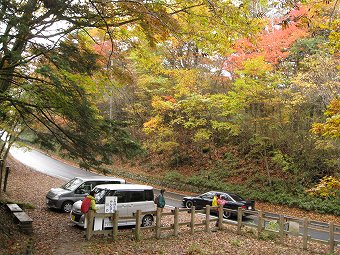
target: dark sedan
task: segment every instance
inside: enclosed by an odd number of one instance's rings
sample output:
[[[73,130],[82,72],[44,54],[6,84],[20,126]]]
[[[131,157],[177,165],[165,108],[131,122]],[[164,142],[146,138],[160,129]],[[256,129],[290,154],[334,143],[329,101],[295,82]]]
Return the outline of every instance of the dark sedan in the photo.
[[[222,198],[226,201],[224,208],[233,209],[231,210],[236,210],[240,207],[246,210],[255,210],[255,202],[252,200],[248,200],[248,201],[244,199],[238,195],[231,193],[222,192],[218,191],[210,191],[203,194],[196,196],[189,197],[189,196],[183,198],[182,202],[182,206],[187,208],[191,208],[193,205],[197,209],[201,209],[205,207],[207,205],[212,205],[212,201],[215,195],[220,194]],[[229,211],[225,211],[224,214],[224,218],[230,218],[232,214],[236,214]]]

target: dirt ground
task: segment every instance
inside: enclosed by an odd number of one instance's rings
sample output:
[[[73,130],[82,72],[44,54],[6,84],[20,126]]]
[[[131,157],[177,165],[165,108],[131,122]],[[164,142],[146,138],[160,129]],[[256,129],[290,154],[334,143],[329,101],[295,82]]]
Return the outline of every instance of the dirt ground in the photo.
[[[191,235],[189,229],[180,233],[178,237],[169,236],[168,232],[162,233],[162,237],[159,241],[153,237],[154,233],[150,230],[140,242],[134,240],[131,229],[124,229],[125,235],[119,237],[118,241],[113,241],[111,237],[96,236],[89,241],[85,241],[84,231],[69,222],[69,215],[56,211],[48,209],[45,204],[45,196],[50,188],[60,186],[63,181],[32,170],[12,160],[7,193],[0,198],[16,202],[23,202],[33,205],[35,209],[26,209],[27,214],[33,219],[33,234],[29,235],[21,233],[4,207],[0,207],[0,255],[15,254],[46,254],[61,255],[68,254],[72,255],[91,254],[167,254],[179,255],[200,254],[239,254],[246,255],[283,254],[287,255],[312,254],[329,254],[326,245],[313,243],[308,246],[308,250],[302,250],[301,238],[287,238],[284,245],[279,244],[278,239],[268,236],[258,240],[251,229],[243,229],[243,235],[236,235],[236,227],[226,227],[226,230],[207,233],[202,231]],[[161,220],[163,225],[171,225],[172,219],[168,216]],[[185,214],[180,220],[190,220],[190,214]],[[283,208],[287,214],[291,213],[290,208]],[[315,220],[318,214],[313,214]],[[335,254],[340,254],[339,248]],[[273,206],[274,211],[279,209]],[[335,217],[336,223],[339,218]],[[334,216],[329,216],[331,220]]]

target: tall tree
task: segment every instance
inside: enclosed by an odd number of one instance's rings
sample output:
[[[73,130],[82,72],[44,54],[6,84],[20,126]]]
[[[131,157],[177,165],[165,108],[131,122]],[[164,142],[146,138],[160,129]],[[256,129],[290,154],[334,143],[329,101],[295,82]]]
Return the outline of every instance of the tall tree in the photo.
[[[85,135],[94,135],[98,127],[94,120],[97,113],[83,86],[91,82],[96,54],[91,53],[86,47],[68,42],[58,43],[70,34],[75,34],[81,31],[88,33],[87,28],[99,28],[106,31],[105,36],[113,45],[116,40],[120,41],[123,36],[129,34],[129,48],[138,37],[143,40],[147,40],[150,46],[154,46],[159,42],[171,36],[184,35],[188,38],[197,34],[196,41],[202,41],[202,34],[181,30],[180,23],[189,24],[193,18],[201,15],[206,25],[210,18],[214,21],[224,20],[218,15],[222,13],[227,14],[227,7],[238,8],[230,3],[223,3],[219,1],[170,1],[73,1],[27,0],[23,1],[9,0],[1,0],[0,5],[0,83],[1,117],[3,122],[8,121],[9,116],[8,107],[17,112],[23,126],[28,124],[27,118],[33,118],[32,122],[40,122],[41,125],[29,125],[30,129],[39,133],[41,127],[51,133],[67,150],[78,151],[87,162],[86,166],[96,158],[94,151],[89,149],[95,147],[97,140],[95,135],[93,139],[85,139]],[[46,135],[40,137],[47,145],[50,137]],[[102,128],[110,133],[118,131],[114,128]],[[247,13],[246,7],[235,16],[242,17],[242,13]],[[22,97],[25,93],[31,96],[28,100]],[[41,65],[34,71],[34,64]],[[48,65],[42,65],[47,58]],[[112,47],[109,60],[114,52]],[[136,34],[127,32],[132,29]],[[68,61],[63,60],[68,57]]]

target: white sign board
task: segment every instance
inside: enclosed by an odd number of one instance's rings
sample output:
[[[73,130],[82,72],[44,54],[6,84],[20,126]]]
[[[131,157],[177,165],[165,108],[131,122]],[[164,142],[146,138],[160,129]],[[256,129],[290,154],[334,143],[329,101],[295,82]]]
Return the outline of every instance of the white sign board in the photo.
[[[104,213],[114,213],[117,209],[117,197],[115,196],[106,196],[105,199],[105,204]]]

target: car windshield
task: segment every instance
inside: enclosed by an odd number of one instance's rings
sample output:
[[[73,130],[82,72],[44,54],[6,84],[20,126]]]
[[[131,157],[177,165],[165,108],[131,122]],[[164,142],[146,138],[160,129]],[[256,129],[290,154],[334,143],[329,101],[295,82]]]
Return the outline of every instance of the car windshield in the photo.
[[[209,192],[203,194],[201,194],[200,197],[206,199],[213,199],[214,195],[213,193]]]
[[[61,188],[72,191],[73,190],[77,188],[82,182],[83,184],[83,180],[82,180],[78,178],[74,178],[72,179],[68,182],[61,186]]]
[[[236,201],[243,201],[245,200],[241,197],[235,194],[229,194],[230,198],[231,196],[233,200],[234,199]]]

